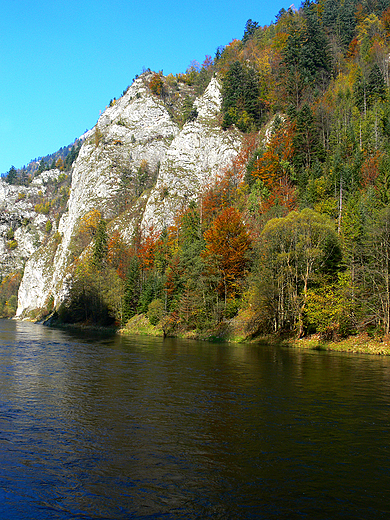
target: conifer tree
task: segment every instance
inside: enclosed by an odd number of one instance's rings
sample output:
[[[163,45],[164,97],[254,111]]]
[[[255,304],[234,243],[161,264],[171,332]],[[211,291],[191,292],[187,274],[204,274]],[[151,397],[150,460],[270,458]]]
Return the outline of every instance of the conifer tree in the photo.
[[[92,260],[95,267],[97,268],[101,268],[106,258],[107,252],[107,247],[108,239],[106,227],[106,223],[104,219],[100,219],[100,220],[97,226],[96,233],[94,240]]]

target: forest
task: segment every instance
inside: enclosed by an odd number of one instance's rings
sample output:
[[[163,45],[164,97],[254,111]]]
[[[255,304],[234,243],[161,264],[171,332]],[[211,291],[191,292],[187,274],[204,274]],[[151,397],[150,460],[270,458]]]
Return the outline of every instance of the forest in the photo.
[[[69,289],[69,297],[55,314],[61,322],[78,322],[121,327],[142,313],[166,335],[193,334],[210,336],[233,320],[241,319],[243,336],[251,338],[266,334],[289,334],[299,337],[315,333],[328,340],[360,333],[389,334],[390,326],[390,109],[389,86],[390,0],[320,0],[304,2],[299,9],[279,10],[274,23],[263,27],[251,19],[247,21],[242,39],[218,48],[214,58],[207,56],[203,64],[193,62],[185,73],[165,78],[157,73],[149,86],[154,95],[162,97],[172,81],[184,82],[200,93],[215,74],[222,84],[221,132],[234,125],[244,136],[240,153],[199,198],[178,211],[174,224],[161,231],[136,229],[131,246],[123,242],[118,232],[109,233],[109,225],[95,209],[81,220],[74,253],[75,259],[90,243],[89,252],[79,257]],[[186,120],[196,116],[190,103]],[[140,165],[139,178],[144,177],[146,165]]]

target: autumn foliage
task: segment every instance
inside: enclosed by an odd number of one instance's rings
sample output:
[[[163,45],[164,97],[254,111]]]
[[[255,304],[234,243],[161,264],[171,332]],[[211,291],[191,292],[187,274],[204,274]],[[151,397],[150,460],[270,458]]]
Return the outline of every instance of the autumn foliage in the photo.
[[[206,246],[202,255],[210,271],[218,274],[220,278],[218,285],[219,292],[224,296],[226,301],[227,297],[236,295],[239,291],[239,280],[245,276],[247,268],[249,264],[249,258],[248,254],[251,247],[251,239],[242,220],[241,214],[234,207],[227,207],[217,216],[212,225],[204,234]]]

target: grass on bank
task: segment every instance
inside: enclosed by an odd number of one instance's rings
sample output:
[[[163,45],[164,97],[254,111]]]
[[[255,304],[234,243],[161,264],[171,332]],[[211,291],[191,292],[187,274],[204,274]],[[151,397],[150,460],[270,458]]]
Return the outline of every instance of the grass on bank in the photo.
[[[275,345],[293,348],[327,351],[333,351],[379,355],[390,355],[390,335],[374,336],[364,333],[340,339],[336,341],[324,340],[318,335],[313,335],[299,339],[292,337],[282,337],[271,335],[256,337],[252,337],[244,332],[243,322],[239,320],[231,320],[226,323],[220,324],[216,330],[205,331],[201,332],[181,330],[170,331],[165,335],[181,338],[219,342],[245,343],[255,345]],[[144,313],[133,317],[119,333],[124,334],[131,334],[164,337],[162,322],[152,325]]]

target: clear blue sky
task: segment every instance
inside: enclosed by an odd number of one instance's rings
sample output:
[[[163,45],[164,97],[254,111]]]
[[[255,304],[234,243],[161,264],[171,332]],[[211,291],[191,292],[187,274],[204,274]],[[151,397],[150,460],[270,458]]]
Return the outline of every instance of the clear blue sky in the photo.
[[[227,44],[235,38],[242,38],[246,21],[250,18],[265,26],[273,22],[278,11],[289,6],[289,2],[276,3],[264,0],[200,0],[191,2],[172,0],[157,1],[95,0],[0,0],[0,91],[1,97],[0,120],[0,173],[5,173],[13,165],[18,169],[34,158],[51,153],[68,144],[92,127],[111,99],[120,97],[135,75],[141,73],[144,67],[169,73],[185,72],[192,60],[203,61],[206,54],[214,56],[218,46]]]

